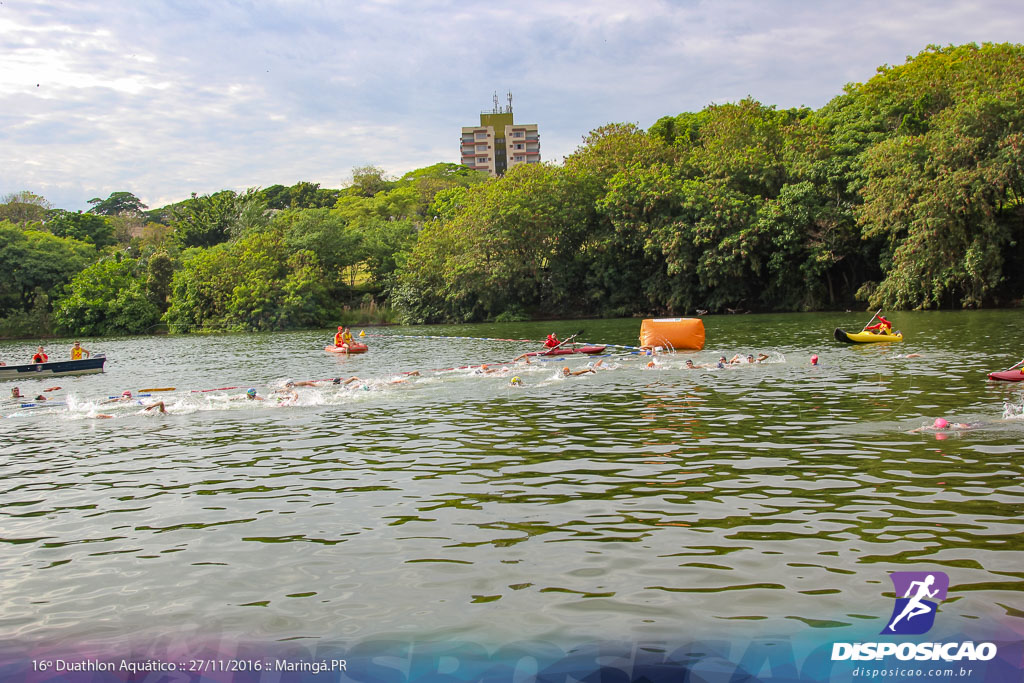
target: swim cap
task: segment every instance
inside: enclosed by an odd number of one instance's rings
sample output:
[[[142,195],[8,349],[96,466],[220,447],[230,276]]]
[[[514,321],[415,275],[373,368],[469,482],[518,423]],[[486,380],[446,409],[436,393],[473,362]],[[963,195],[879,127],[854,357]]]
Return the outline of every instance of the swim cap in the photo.
[[[255,396],[257,392],[256,392],[255,388],[249,388],[246,392],[247,397],[248,396]]]
[[[811,356],[811,362],[812,364],[816,364],[818,361],[818,357],[816,354]]]
[[[513,385],[519,385],[522,383],[520,377],[516,376],[510,380],[510,384]]]
[[[937,418],[934,422],[934,428],[939,429],[943,429],[948,428],[949,424],[946,419],[941,418]]]
[[[333,384],[340,384],[341,382],[341,378],[339,377],[335,378],[332,381]]]
[[[130,398],[132,395],[133,394],[129,391],[127,390],[122,393],[123,398],[124,397],[126,397]]]

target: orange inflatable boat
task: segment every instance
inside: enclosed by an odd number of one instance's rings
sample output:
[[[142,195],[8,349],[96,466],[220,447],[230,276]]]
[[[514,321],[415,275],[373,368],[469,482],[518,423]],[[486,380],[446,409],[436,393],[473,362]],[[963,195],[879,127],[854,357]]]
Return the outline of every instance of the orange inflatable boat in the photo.
[[[367,345],[359,343],[353,343],[348,348],[347,353],[352,354],[358,354],[365,353],[368,349]],[[325,352],[330,353],[336,353],[343,354],[347,351],[342,347],[331,345],[325,347]]]
[[[700,318],[662,318],[660,319],[644,319],[641,326],[640,339],[641,346],[648,347],[662,347],[668,349],[676,349],[699,350],[704,347],[705,339],[705,332],[703,322]]]

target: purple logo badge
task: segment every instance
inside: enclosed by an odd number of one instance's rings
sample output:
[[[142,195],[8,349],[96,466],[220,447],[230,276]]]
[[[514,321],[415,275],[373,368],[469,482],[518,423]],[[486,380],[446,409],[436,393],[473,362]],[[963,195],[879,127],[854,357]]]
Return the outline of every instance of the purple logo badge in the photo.
[[[948,576],[944,572],[933,571],[931,572],[894,572],[890,574],[897,596],[892,614],[886,627],[880,634],[918,635],[926,633],[933,625],[938,603],[946,598],[949,582]]]

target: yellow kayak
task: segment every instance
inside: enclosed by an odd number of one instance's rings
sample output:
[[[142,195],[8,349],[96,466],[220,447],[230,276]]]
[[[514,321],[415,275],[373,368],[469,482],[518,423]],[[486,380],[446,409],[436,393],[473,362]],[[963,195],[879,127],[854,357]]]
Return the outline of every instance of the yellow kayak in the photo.
[[[898,342],[903,341],[903,336],[901,332],[897,332],[893,334],[877,334],[873,332],[864,331],[855,333],[848,333],[837,327],[834,333],[836,341],[848,343]]]

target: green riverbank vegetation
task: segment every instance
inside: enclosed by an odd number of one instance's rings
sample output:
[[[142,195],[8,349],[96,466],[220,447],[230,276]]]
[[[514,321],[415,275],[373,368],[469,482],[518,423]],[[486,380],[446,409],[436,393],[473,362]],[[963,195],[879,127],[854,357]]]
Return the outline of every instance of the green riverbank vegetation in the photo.
[[[454,164],[439,163],[392,180],[376,167],[354,168],[352,184],[337,191],[309,183],[198,196],[151,211],[129,192],[116,192],[83,214],[55,209],[31,191],[7,196],[0,205],[0,262],[8,276],[0,282],[0,336],[85,335],[280,329],[381,322],[413,323],[734,311],[822,310],[853,306],[916,309],[1014,305],[1024,296],[1024,45],[987,44],[928,48],[902,65],[881,67],[867,83],[850,85],[821,109],[780,109],[748,99],[665,117],[646,130],[631,124],[609,124],[591,132],[563,163],[520,165],[496,179]]]

